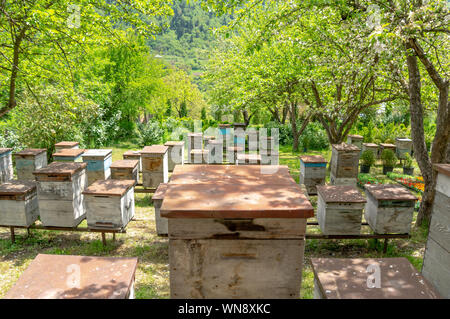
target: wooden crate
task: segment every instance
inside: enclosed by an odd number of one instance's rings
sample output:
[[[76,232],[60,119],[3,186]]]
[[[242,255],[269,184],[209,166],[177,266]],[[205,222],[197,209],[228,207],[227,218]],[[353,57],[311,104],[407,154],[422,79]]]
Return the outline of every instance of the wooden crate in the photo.
[[[39,215],[39,211],[37,194],[36,183],[31,181],[10,181],[0,185],[0,225],[7,226],[20,226],[27,227],[33,224],[37,219]]]
[[[84,152],[82,156],[83,162],[88,163],[87,167],[88,185],[92,185],[96,181],[109,179],[111,175],[110,167],[112,163],[112,149],[89,149]]]
[[[139,180],[138,168],[139,170],[139,161],[137,160],[120,160],[112,163],[110,167],[111,171],[111,179],[118,180],[135,180],[137,184]]]
[[[379,155],[379,146],[377,144],[373,143],[363,143],[362,149],[362,153],[363,152],[367,150],[368,150],[372,151],[376,159]]]
[[[221,139],[217,139],[219,140],[211,140],[207,145],[207,149],[209,152],[209,163],[212,164],[222,164],[223,162],[223,143]]]
[[[85,217],[86,213],[85,209],[83,192],[87,185],[86,163],[53,162],[46,167],[39,169],[34,172],[35,178],[37,182],[37,189],[39,208],[41,220],[44,226],[65,227],[76,227]]]
[[[347,138],[347,144],[355,145],[356,146],[360,149],[362,149],[363,140],[363,136],[359,135],[348,135]]]
[[[140,171],[141,173],[142,171],[142,161],[140,151],[133,151],[129,150],[131,151],[126,151],[123,155],[123,159],[126,160],[137,160],[139,161],[138,170],[138,175]]]
[[[190,153],[190,157],[189,162],[192,164],[208,164],[209,162],[209,152],[206,148],[205,150],[199,149],[192,149]]]
[[[433,210],[431,219],[429,233],[424,258],[422,272],[425,277],[432,283],[441,294],[443,298],[450,299],[450,214],[450,164],[437,164],[433,166],[437,173],[436,193],[433,205]]]
[[[240,165],[261,165],[261,155],[257,154],[237,154],[237,164]]]
[[[79,142],[67,141],[61,141],[63,142],[56,143],[55,146],[55,152],[58,152],[63,149],[78,149],[79,147]]]
[[[399,159],[403,159],[405,158],[405,154],[408,153],[410,156],[412,153],[412,140],[408,138],[396,138],[396,154]]]
[[[163,145],[155,145],[151,146],[147,146],[141,151],[142,163],[142,170],[143,186],[147,188],[157,188],[159,184],[168,182],[168,147]]]
[[[367,200],[365,208],[365,218],[374,232],[380,234],[392,233],[409,234],[411,230],[411,226],[416,198],[408,189],[396,184],[380,184],[378,185],[365,185],[365,189]]]
[[[0,148],[0,184],[8,181],[12,179],[14,174],[13,171],[12,156],[11,156],[13,148]]]
[[[14,154],[15,161],[16,165],[16,172],[18,180],[29,180],[34,181],[33,171],[41,168],[47,166],[47,149],[26,149],[21,151]]]
[[[203,149],[203,140],[202,142],[203,134],[201,133],[190,133],[187,135],[188,153],[188,159],[190,164],[190,155],[192,150],[197,149]]]
[[[62,149],[51,155],[52,156],[54,161],[63,162],[82,162],[83,160],[82,156],[85,150],[81,149]]]
[[[87,217],[87,221],[88,227],[96,229],[116,229],[126,227],[130,220],[134,217],[135,211],[134,192],[135,180],[111,180],[104,180],[96,181],[83,192],[85,198]]]
[[[362,213],[366,200],[354,186],[317,186],[318,196],[318,200],[317,217],[322,233],[326,235],[355,235],[360,234],[361,229]]]
[[[182,141],[169,141],[164,144],[164,145],[168,147],[168,171],[171,172],[173,171],[176,165],[184,165],[184,142]]]
[[[336,179],[356,179],[358,175],[358,168],[359,162],[360,150],[357,146],[344,143],[339,144],[333,144],[332,146],[331,169],[331,173],[335,179],[334,181],[335,185],[345,185],[345,180],[339,181]]]
[[[325,185],[326,172],[326,168],[327,162],[325,158],[319,155],[315,155],[309,156],[305,155],[300,157],[300,173],[299,184],[304,184],[306,188],[309,195],[313,195],[317,194],[316,185]]]
[[[311,263],[314,274],[314,280],[315,284],[314,295],[314,299],[437,299],[441,297],[431,284],[424,278],[406,258],[312,258]],[[376,280],[378,274],[380,281],[378,284]],[[374,279],[369,276],[373,275]]]
[[[160,236],[168,236],[168,219],[163,217],[161,217],[161,213],[160,211],[164,198],[164,196],[167,190],[169,184],[165,183],[162,184],[161,183],[154,194],[153,193],[152,200],[155,211],[155,217],[156,231],[159,237]]]

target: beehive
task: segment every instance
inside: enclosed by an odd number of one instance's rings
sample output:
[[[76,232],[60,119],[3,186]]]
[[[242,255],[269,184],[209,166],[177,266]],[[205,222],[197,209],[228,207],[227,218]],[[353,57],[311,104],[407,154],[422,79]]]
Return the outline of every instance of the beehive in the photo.
[[[250,151],[258,151],[259,145],[259,133],[256,129],[252,128],[248,128],[250,129],[247,129],[247,134],[248,138],[247,149]]]
[[[0,184],[8,181],[12,179],[13,179],[13,167],[11,154],[13,149],[11,148],[0,148]]]
[[[360,234],[363,208],[366,200],[354,186],[322,186],[317,186],[318,198],[317,219],[323,234],[328,235],[355,235]]]
[[[54,160],[54,161],[65,162],[82,162],[82,156],[85,150],[81,149],[61,149],[52,155]]]
[[[237,161],[238,165],[261,165],[261,155],[257,154],[237,154]]]
[[[62,141],[64,142],[60,142],[56,144],[55,145],[55,151],[57,152],[63,149],[78,149],[79,147],[79,142],[67,141]]]
[[[227,147],[232,145],[233,143],[233,141],[231,137],[231,125],[229,124],[219,124],[218,126],[221,134],[222,136],[223,152],[225,155]]]
[[[309,195],[313,195],[317,194],[316,185],[325,185],[326,172],[326,168],[327,162],[325,158],[319,155],[315,155],[309,156],[305,155],[300,157],[300,174],[299,183],[304,184],[306,188]]]
[[[132,180],[136,181],[136,184],[139,180],[139,173],[138,175],[139,161],[137,160],[120,160],[112,163],[110,167],[111,171],[111,179],[118,180]]]
[[[192,150],[197,149],[203,149],[203,139],[202,141],[203,136],[202,133],[190,133],[187,135],[188,141],[188,153],[189,157],[188,158],[190,162],[190,155]]]
[[[7,226],[22,226],[27,227],[33,224],[37,219],[39,215],[39,211],[36,186],[36,183],[31,181],[10,181],[0,185],[0,225]]]
[[[380,153],[380,157],[381,155],[383,151],[383,150],[388,149],[392,150],[395,154],[396,152],[396,146],[394,144],[386,143],[380,143],[379,151]]]
[[[261,165],[279,165],[279,153],[277,152],[273,152],[269,154],[264,152],[260,153],[261,159]]]
[[[123,159],[126,160],[137,160],[139,161],[138,170],[138,175],[140,171],[141,173],[142,171],[142,163],[140,151],[133,151],[129,150],[131,151],[126,151],[123,155]]]
[[[450,213],[450,164],[437,164],[433,166],[437,173],[436,190],[427,243],[425,251],[422,272],[425,277],[432,283],[444,298],[450,299]]]
[[[95,182],[84,191],[86,207],[86,215],[88,227],[96,229],[118,229],[126,227],[129,222],[134,216],[135,211],[134,192],[135,180],[100,180]]]
[[[204,146],[206,148],[209,142],[216,139],[216,137],[214,136],[203,136]]]
[[[25,149],[25,150],[18,152],[14,154],[16,165],[16,172],[18,180],[29,180],[34,181],[34,176],[32,172],[43,167],[47,166],[47,153],[46,149]]]
[[[195,149],[190,151],[190,163],[193,164],[208,164],[209,162],[209,152],[206,148],[205,150],[199,149]]]
[[[410,232],[415,203],[417,199],[408,189],[396,184],[378,184],[376,185],[365,185],[365,189],[367,200],[365,208],[365,218],[374,232],[379,234],[396,233],[406,234]]]
[[[223,143],[221,139],[217,140],[211,140],[207,145],[207,149],[209,153],[209,164],[222,164],[223,162]]]
[[[142,163],[142,170],[143,186],[147,188],[156,188],[162,183],[167,183],[168,179],[168,147],[163,145],[154,145],[152,146],[147,146],[141,151]]]
[[[344,143],[339,144],[332,144],[331,171],[330,176],[331,184],[336,185],[345,185],[356,186],[356,182],[358,174],[358,168],[359,162],[360,150],[357,146]]]
[[[87,185],[86,163],[54,162],[43,168],[37,170],[33,173],[37,182],[37,189],[39,208],[41,220],[44,226],[67,227],[76,227],[85,217],[85,213],[84,197],[82,193]]]
[[[377,144],[373,143],[363,143],[362,149],[362,153],[363,152],[367,150],[368,150],[372,151],[376,159],[378,156],[379,150],[379,146]]]
[[[184,165],[184,142],[182,141],[168,141],[163,145],[168,146],[168,168],[169,172],[173,171],[176,165]]]
[[[87,167],[88,185],[92,185],[95,181],[108,179],[111,175],[110,167],[112,162],[112,149],[89,149],[82,154],[83,162],[88,163]]]
[[[231,146],[227,148],[227,160],[231,163],[236,163],[237,161],[237,156],[238,154],[242,154],[244,152],[244,148],[240,146]]]
[[[168,222],[167,218],[161,217],[161,214],[160,209],[162,205],[164,197],[165,194],[167,190],[168,184],[164,183],[162,185],[161,183],[152,197],[152,201],[154,206],[155,212],[155,217],[156,231],[159,236],[167,236],[168,234]]]
[[[363,136],[359,135],[348,135],[347,138],[347,144],[355,145],[356,146],[361,150],[363,142]]]
[[[246,135],[245,129],[246,127],[245,123],[234,123],[233,126],[234,132],[233,137],[234,135],[234,143],[236,146],[245,147]]]
[[[273,137],[261,136],[259,136],[259,149],[261,154],[265,153],[269,155],[273,153],[278,153],[278,151],[276,148],[275,142]]]
[[[412,140],[408,138],[396,138],[396,154],[399,159],[403,159],[405,158],[405,154],[408,153],[410,156],[412,153]]]

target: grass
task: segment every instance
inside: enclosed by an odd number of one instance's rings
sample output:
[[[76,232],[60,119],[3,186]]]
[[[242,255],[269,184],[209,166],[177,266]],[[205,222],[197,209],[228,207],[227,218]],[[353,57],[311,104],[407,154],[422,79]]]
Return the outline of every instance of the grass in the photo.
[[[0,227],[0,299],[4,296],[38,253],[66,255],[107,256],[133,256],[139,259],[136,275],[136,298],[169,298],[170,294],[169,280],[168,239],[156,236],[154,210],[151,200],[151,195],[141,194],[136,194],[136,213],[135,220],[128,225],[126,234],[117,234],[115,243],[110,239],[111,235],[107,235],[108,242],[107,246],[103,247],[100,234],[92,233],[31,230],[31,234],[28,238],[25,230],[16,230],[16,244],[11,243],[8,229]],[[412,239],[401,239],[391,240],[386,254],[382,253],[382,243],[374,240],[319,240],[315,239],[306,241],[301,296],[306,299],[313,298],[314,278],[309,262],[310,258],[318,257],[353,258],[406,257],[420,272],[428,228],[425,224],[422,228],[412,230]],[[280,146],[280,164],[289,166],[292,175],[297,182],[299,178],[299,152],[293,153],[289,147]],[[113,161],[121,159],[124,152],[129,149],[140,149],[135,144],[128,142],[113,146]],[[331,151],[312,151],[307,154],[320,154],[330,161]],[[380,163],[371,169],[373,174],[382,177],[381,173],[382,169]],[[307,232],[320,233],[319,227],[310,227]],[[312,196],[311,201],[315,207],[317,201],[316,197]],[[401,168],[396,168],[396,172],[401,172]],[[81,224],[86,227],[86,220]],[[369,228],[365,227],[364,231],[368,232]]]

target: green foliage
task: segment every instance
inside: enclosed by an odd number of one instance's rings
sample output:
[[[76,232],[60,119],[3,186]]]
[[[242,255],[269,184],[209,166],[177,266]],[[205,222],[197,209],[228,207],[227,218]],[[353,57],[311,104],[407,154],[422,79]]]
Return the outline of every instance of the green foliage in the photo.
[[[374,153],[370,150],[365,150],[367,151],[362,152],[360,159],[361,160],[363,165],[367,166],[371,166],[374,165],[376,160],[375,157]]]
[[[139,137],[139,144],[141,147],[154,145],[162,143],[163,136],[165,131],[161,128],[161,124],[156,120],[151,120],[146,123],[141,123],[138,125]]]
[[[403,163],[403,167],[408,168],[414,167],[413,166],[413,159],[409,153],[405,153],[404,156]]]
[[[273,121],[271,121],[265,125],[265,128],[267,128],[267,133],[270,137],[271,133],[271,130],[275,128],[276,129],[278,129],[279,143],[281,145],[291,145],[293,140],[291,124],[283,124]]]
[[[314,122],[310,122],[305,129],[302,134],[299,140],[302,147],[307,149],[316,150],[323,150],[328,148],[330,144],[329,143],[327,135],[325,131],[322,126],[318,123]],[[300,123],[297,125],[299,126],[302,124]]]
[[[388,149],[384,149],[381,155],[381,158],[384,166],[387,167],[394,167],[397,162],[397,158],[395,154],[392,150]]]

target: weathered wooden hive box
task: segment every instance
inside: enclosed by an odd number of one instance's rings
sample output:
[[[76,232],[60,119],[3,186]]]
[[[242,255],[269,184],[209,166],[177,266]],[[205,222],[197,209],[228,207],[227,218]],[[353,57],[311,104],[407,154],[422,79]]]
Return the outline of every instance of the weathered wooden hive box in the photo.
[[[428,238],[424,258],[422,272],[425,277],[432,283],[444,298],[450,299],[450,164],[437,164],[433,166],[437,173],[437,179],[436,190]]]
[[[33,173],[37,182],[37,189],[40,215],[43,226],[66,227],[76,227],[85,217],[84,195],[82,193],[87,185],[86,163],[54,162],[43,168],[37,170]]]
[[[135,180],[100,180],[95,182],[84,191],[87,216],[86,216],[88,227],[95,229],[120,229],[126,227],[129,222],[134,216],[135,212],[134,189],[136,182]]]
[[[231,124],[220,124],[218,125],[220,133],[222,136],[223,153],[226,153],[226,148],[233,143],[231,132]]]
[[[311,258],[311,263],[314,276],[314,299],[439,299],[440,295],[434,288],[415,268],[406,258]]]
[[[259,143],[260,151],[261,155],[263,153],[270,154],[276,152],[278,152],[278,150],[276,150],[275,145],[274,139],[273,137],[261,136],[259,138]]]
[[[135,180],[137,184],[139,180],[138,167],[139,169],[139,161],[137,160],[120,160],[112,163],[110,167],[111,171],[111,179],[118,180]]]
[[[63,149],[78,149],[79,147],[79,142],[67,141],[63,141],[56,144],[55,145],[55,151],[57,152]]]
[[[29,180],[34,181],[34,176],[32,172],[43,167],[47,166],[47,149],[26,149],[21,151],[14,154],[16,165],[16,172],[18,180]]]
[[[336,185],[345,185],[356,186],[356,181],[357,181],[360,150],[357,146],[344,143],[339,144],[332,144],[331,170],[330,177],[331,184]]]
[[[326,235],[355,235],[360,234],[361,228],[362,214],[366,200],[355,187],[342,185],[340,186],[317,186],[318,196],[318,200],[317,217],[322,233]]]
[[[379,184],[377,185],[365,185],[365,190],[367,201],[365,208],[365,218],[374,232],[380,234],[395,233],[406,234],[410,233],[415,203],[417,197],[404,187],[396,184]]]
[[[367,150],[368,150],[372,151],[376,159],[379,155],[379,146],[377,144],[373,143],[363,143],[362,149],[362,153],[363,152]]]
[[[65,162],[82,162],[83,160],[82,156],[85,150],[81,149],[62,149],[51,155],[53,156],[54,161]]]
[[[412,153],[412,140],[408,138],[396,138],[396,154],[399,159],[403,159],[405,158],[405,154],[408,153],[410,156]]]
[[[168,187],[168,183],[163,183],[162,185],[161,183],[152,197],[152,201],[154,206],[155,212],[155,221],[157,234],[160,236],[167,236],[168,234],[168,222],[167,218],[161,217],[161,213],[160,211],[164,198],[164,196],[166,192]]]
[[[233,126],[234,132],[233,137],[234,135],[234,144],[238,146],[245,147],[246,138],[246,134],[245,130],[246,126],[245,123],[234,123]]]
[[[247,145],[247,149],[251,151],[258,151],[259,145],[259,133],[256,129],[252,128],[250,128],[246,130],[248,141]]]
[[[316,186],[325,184],[327,162],[325,158],[319,155],[313,155],[309,156],[305,155],[300,157],[300,176],[299,183],[305,185],[309,195],[313,195],[317,194]]]
[[[39,211],[37,193],[36,183],[31,181],[10,181],[0,185],[0,225],[7,226],[22,226],[27,227],[33,224],[37,219],[39,215]]]
[[[363,140],[363,136],[359,135],[348,135],[347,138],[347,144],[355,145],[356,146],[360,149],[362,148]]]
[[[138,170],[138,175],[142,170],[142,162],[141,155],[140,151],[133,151],[129,150],[131,151],[126,151],[123,155],[123,159],[126,160],[137,160],[139,161]]]
[[[110,168],[112,161],[112,149],[90,149],[85,151],[82,155],[83,162],[87,163],[88,186],[99,180],[105,180],[111,177],[111,172]]]
[[[184,165],[184,142],[182,141],[169,141],[164,144],[164,145],[168,147],[168,168],[169,172],[173,171],[176,165]]]
[[[207,149],[209,152],[209,164],[222,164],[223,162],[223,143],[221,139],[217,140],[211,140],[207,145]]]
[[[279,153],[277,152],[273,152],[269,154],[268,154],[264,152],[259,154],[261,155],[261,165],[279,165]]]
[[[159,184],[168,182],[168,147],[163,145],[155,145],[151,146],[147,146],[141,151],[142,163],[142,170],[143,186],[147,188],[157,188]]]
[[[389,149],[392,150],[395,154],[396,152],[396,145],[388,143],[380,143],[379,151],[380,153],[380,157],[382,153],[385,149]]]
[[[13,149],[11,148],[0,148],[0,184],[8,181],[12,179],[13,179],[13,174],[14,176],[13,169],[12,156],[11,156]]]
[[[261,165],[261,155],[257,154],[237,154],[237,164],[240,165]]]
[[[209,162],[209,152],[207,149],[201,150],[203,149],[192,149],[190,153],[190,163],[193,164],[208,164]]]
[[[203,134],[201,133],[188,133],[187,137],[188,147],[188,158],[190,162],[190,155],[192,150],[199,149],[203,149]]]

